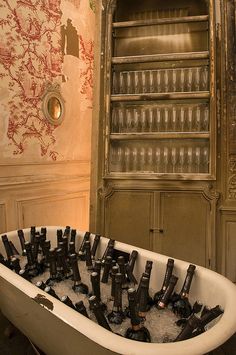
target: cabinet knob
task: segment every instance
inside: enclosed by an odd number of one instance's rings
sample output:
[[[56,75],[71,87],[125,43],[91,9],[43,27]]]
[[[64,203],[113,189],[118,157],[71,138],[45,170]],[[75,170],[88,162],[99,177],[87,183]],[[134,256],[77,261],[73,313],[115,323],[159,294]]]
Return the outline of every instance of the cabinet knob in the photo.
[[[164,234],[164,230],[159,228],[150,228],[150,232],[157,232],[162,234],[163,232]]]

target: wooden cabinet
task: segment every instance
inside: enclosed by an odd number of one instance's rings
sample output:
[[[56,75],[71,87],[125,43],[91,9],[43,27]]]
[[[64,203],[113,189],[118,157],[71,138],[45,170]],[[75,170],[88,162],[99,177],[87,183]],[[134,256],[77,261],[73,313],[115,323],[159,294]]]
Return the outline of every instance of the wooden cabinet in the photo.
[[[98,122],[96,126],[94,152],[99,148],[97,156],[94,160],[93,179],[96,191],[92,193],[92,205],[93,211],[91,221],[92,229],[121,241],[205,266],[215,268],[215,229],[216,205],[219,195],[215,192],[216,166],[216,94],[215,35],[214,1],[196,0],[166,1],[146,0],[103,0],[103,9],[101,18],[102,28],[100,47],[101,54],[99,79]]]

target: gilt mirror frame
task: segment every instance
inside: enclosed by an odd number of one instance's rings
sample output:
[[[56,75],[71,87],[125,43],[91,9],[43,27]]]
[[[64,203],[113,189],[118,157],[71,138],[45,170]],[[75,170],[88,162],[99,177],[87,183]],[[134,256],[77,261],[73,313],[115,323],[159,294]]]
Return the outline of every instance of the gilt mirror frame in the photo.
[[[50,124],[57,126],[61,124],[64,119],[65,115],[65,101],[61,95],[60,86],[58,83],[48,83],[46,86],[44,95],[42,97],[42,110],[44,115]]]

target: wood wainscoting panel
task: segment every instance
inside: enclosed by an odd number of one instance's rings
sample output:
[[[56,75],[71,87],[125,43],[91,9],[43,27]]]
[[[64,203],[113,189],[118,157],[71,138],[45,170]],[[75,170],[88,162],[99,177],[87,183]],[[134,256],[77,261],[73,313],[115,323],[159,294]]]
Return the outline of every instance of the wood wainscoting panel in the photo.
[[[68,225],[73,228],[77,228],[80,230],[87,230],[89,223],[89,191],[79,191],[79,192],[57,196],[48,196],[36,198],[30,198],[23,200],[17,200],[17,206],[19,226],[22,228],[26,228],[33,225],[40,226],[54,225],[55,226],[64,226]]]
[[[4,202],[0,202],[0,233],[3,233],[7,231],[6,228],[7,230],[6,221],[6,206]]]
[[[233,282],[236,282],[236,210],[221,211],[222,215],[221,222],[222,232],[221,239],[222,237],[221,244],[222,267],[220,271],[222,273]]]

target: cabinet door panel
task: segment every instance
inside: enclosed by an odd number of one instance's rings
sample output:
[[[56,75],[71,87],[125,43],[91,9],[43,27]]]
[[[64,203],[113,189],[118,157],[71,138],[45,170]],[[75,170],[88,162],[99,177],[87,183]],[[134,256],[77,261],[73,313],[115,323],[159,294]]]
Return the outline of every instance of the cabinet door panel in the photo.
[[[210,206],[207,200],[201,194],[195,193],[172,192],[170,193],[161,193],[160,204],[161,202],[161,226],[164,230],[163,234],[160,234],[156,237],[161,239],[161,253],[169,256],[187,261],[204,266],[206,266],[207,244],[208,223],[210,214]]]
[[[150,232],[149,230],[150,226],[151,212],[152,194],[147,192],[134,192],[119,191],[113,193],[111,197],[107,201],[105,209],[105,230],[106,236],[113,238],[119,241],[143,248],[147,249],[151,249]]]

